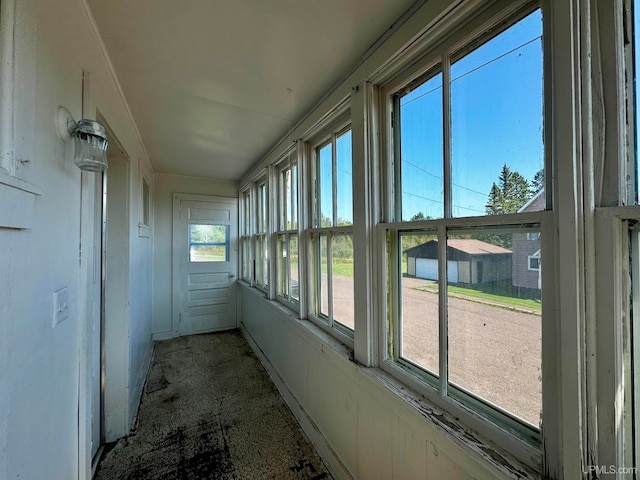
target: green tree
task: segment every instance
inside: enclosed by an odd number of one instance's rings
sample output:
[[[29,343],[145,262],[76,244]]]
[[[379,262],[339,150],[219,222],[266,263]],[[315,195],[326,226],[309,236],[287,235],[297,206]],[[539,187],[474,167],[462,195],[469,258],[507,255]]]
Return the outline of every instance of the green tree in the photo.
[[[534,195],[541,191],[544,187],[544,169],[540,169],[535,175],[531,183],[531,190]]]
[[[529,183],[520,173],[513,171],[504,163],[497,183],[494,182],[489,193],[485,210],[488,215],[515,213],[531,198],[532,194]]]
[[[543,176],[543,170],[537,172],[531,184],[517,171],[513,171],[504,163],[497,182],[494,181],[489,192],[485,209],[487,215],[496,215],[514,213],[518,212],[542,187],[544,181]],[[478,236],[479,239],[489,243],[507,248],[511,248],[512,244],[512,234],[499,234],[485,233]]]

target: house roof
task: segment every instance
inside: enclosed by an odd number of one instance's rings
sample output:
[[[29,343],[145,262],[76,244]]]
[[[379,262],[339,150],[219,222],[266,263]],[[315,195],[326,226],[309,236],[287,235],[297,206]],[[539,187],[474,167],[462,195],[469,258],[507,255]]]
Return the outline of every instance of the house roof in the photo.
[[[509,249],[476,239],[448,239],[448,248],[460,251],[469,255],[505,254],[513,253]],[[405,254],[419,258],[425,256],[428,250],[432,249],[434,244],[437,245],[437,240],[431,240],[427,242],[408,249],[404,251]]]
[[[539,211],[544,209],[544,203],[545,199],[544,194],[545,191],[544,188],[538,192],[530,199],[519,209],[517,213],[532,211]]]

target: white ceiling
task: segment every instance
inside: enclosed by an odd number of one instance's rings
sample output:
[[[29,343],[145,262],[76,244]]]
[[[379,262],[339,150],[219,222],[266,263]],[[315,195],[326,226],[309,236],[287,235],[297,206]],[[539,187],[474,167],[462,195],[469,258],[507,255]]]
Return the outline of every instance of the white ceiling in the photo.
[[[287,132],[291,123],[295,124],[358,60],[363,53],[410,7],[413,0],[87,0],[100,31],[156,172],[237,180]]]

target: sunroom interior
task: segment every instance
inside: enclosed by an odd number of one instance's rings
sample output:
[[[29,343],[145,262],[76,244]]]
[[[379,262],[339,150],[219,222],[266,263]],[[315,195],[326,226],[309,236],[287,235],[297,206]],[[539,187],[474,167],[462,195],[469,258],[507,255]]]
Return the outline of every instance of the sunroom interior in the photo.
[[[133,427],[156,341],[237,328],[253,349],[333,477],[343,479],[635,478],[640,462],[640,335],[633,325],[640,312],[640,195],[637,164],[636,69],[640,14],[633,1],[463,0],[244,1],[0,0],[0,478],[91,479],[104,445],[127,435]],[[108,143],[105,172],[81,170],[74,163],[74,147],[59,133],[60,112],[103,125]]]

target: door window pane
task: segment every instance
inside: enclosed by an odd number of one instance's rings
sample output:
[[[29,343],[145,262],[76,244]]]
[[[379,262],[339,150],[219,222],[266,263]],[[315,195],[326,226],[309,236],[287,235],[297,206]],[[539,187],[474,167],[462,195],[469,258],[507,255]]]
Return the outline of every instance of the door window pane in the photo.
[[[190,262],[224,262],[229,260],[229,227],[226,225],[189,225],[189,240]]]

